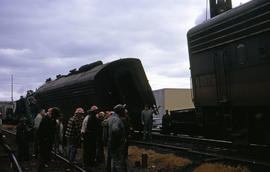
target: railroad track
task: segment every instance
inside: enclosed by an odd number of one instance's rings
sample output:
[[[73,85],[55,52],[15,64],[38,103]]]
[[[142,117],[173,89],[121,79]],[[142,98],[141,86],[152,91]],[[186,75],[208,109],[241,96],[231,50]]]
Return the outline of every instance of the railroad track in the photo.
[[[51,153],[53,156],[52,161],[49,166],[48,168],[43,168],[42,171],[47,172],[45,171],[55,172],[68,171],[85,172],[87,171],[77,165],[72,164],[71,162],[64,157],[52,151]],[[12,148],[10,148],[12,152],[16,152],[15,137],[15,132],[4,129],[2,129],[2,133],[6,136],[6,141],[10,146]],[[20,172],[23,171],[30,172],[37,171],[38,167],[38,160],[36,159],[31,159],[30,163],[24,164],[20,164],[21,170]]]
[[[226,140],[208,139],[203,137],[197,136],[198,137],[193,137],[188,135],[180,134],[175,135],[163,134],[159,133],[162,131],[159,129],[153,129],[152,131],[152,135],[155,137],[161,138],[161,139],[165,138],[166,140],[177,141],[186,141],[190,142],[190,141],[194,142],[198,142],[210,145],[219,145],[219,146],[231,148],[231,147],[236,146],[233,142]],[[252,144],[247,144],[246,146],[250,149],[258,150],[259,149],[266,149],[270,147],[266,145]],[[136,131],[137,133],[139,132],[137,131]]]
[[[153,147],[158,147],[183,152],[194,155],[201,156],[205,157],[205,159],[210,160],[216,160],[229,161],[250,166],[255,166],[259,169],[270,169],[270,161],[267,157],[269,156],[270,148],[265,145],[259,145],[253,144],[247,145],[243,147],[235,146],[232,142],[228,141],[209,139],[202,138],[198,138],[187,136],[182,135],[178,136],[173,136],[155,133],[151,136],[154,138],[150,141],[144,141],[140,139],[142,135],[138,132],[135,132],[134,135],[136,139],[130,141],[134,144],[145,145]]]
[[[7,171],[5,172],[13,171],[22,172],[22,169],[17,160],[14,153],[12,151],[9,145],[5,143],[4,139],[1,133],[0,135],[0,165],[0,171]]]
[[[207,139],[201,138],[196,138],[188,136],[170,136],[161,134],[153,133],[153,139],[150,141],[143,141],[140,139],[142,135],[138,132],[134,132],[134,139],[129,142],[136,145],[141,145],[150,147],[163,148],[167,150],[172,150],[172,152],[179,152],[183,155],[189,156],[200,157],[197,159],[202,159],[206,162],[225,162],[223,161],[232,162],[239,164],[246,165],[255,169],[254,171],[258,171],[257,169],[270,169],[270,162],[265,160],[260,159],[257,157],[248,156],[246,157],[242,154],[238,152],[234,149],[232,149],[232,143],[227,141]],[[45,171],[76,171],[83,172],[86,171],[79,166],[71,164],[67,159],[62,156],[55,153],[56,152],[51,152],[54,157],[54,162],[55,166],[42,170]],[[3,130],[3,134],[10,138],[15,137],[15,131]],[[11,145],[13,142],[12,149],[15,149],[14,140],[9,139]],[[260,149],[265,148],[265,145],[258,145]],[[256,145],[248,145],[257,149]],[[23,170],[26,171],[32,171],[30,170]],[[38,162],[33,162],[36,164]]]

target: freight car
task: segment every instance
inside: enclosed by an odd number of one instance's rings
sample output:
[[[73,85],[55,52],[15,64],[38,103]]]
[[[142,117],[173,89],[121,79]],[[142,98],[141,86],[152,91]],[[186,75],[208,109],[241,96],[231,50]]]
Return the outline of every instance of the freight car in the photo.
[[[104,64],[100,61],[80,67],[77,71],[76,69],[70,71],[69,75],[57,75],[56,80],[47,79],[45,84],[38,88],[34,94],[36,100],[38,105],[43,108],[55,107],[55,106],[60,108],[66,119],[74,113],[74,111],[77,107],[81,107],[87,110],[93,105],[97,105],[102,110],[111,110],[116,105],[120,103],[128,105],[129,115],[131,116],[131,120],[135,128],[140,128],[140,113],[144,106],[144,104],[155,105],[155,100],[150,86],[141,63],[139,59],[131,58],[126,58]]]
[[[231,10],[231,0],[222,1],[210,0],[211,14],[211,19],[191,29],[187,34],[189,51],[189,56],[191,73],[193,90],[193,98],[196,109],[194,111],[198,125],[200,126],[206,135],[212,135],[221,137],[225,137],[229,136],[233,139],[243,139],[249,142],[264,143],[270,143],[270,103],[269,99],[270,95],[270,0],[254,0]]]

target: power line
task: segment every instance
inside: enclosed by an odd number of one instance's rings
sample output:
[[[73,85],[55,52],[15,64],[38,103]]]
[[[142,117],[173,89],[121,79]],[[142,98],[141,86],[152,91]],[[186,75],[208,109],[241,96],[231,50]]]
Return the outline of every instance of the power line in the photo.
[[[10,81],[9,83],[6,83],[0,82],[2,86],[2,84],[9,85],[11,85]],[[13,83],[13,85],[23,85],[25,84],[19,83]]]

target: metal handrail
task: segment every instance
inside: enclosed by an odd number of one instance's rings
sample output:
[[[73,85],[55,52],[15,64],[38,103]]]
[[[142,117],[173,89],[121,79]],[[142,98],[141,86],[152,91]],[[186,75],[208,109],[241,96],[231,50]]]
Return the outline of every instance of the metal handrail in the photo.
[[[0,140],[1,144],[6,151],[7,151],[9,155],[11,160],[11,164],[13,168],[14,171],[19,172],[23,172],[22,168],[21,167],[16,158],[16,157],[11,149],[8,145],[4,143],[3,137],[4,136],[0,135],[1,136]]]

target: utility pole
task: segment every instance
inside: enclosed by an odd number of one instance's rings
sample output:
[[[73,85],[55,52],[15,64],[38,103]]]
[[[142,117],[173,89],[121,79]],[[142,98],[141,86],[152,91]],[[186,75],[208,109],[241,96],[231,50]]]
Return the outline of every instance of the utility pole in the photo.
[[[14,111],[14,106],[13,93],[13,74],[11,74],[11,100],[13,109]]]
[[[207,22],[208,14],[208,0],[206,0],[206,20]]]

